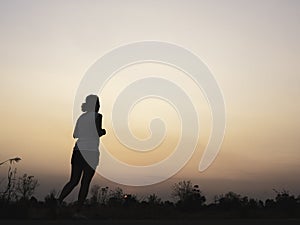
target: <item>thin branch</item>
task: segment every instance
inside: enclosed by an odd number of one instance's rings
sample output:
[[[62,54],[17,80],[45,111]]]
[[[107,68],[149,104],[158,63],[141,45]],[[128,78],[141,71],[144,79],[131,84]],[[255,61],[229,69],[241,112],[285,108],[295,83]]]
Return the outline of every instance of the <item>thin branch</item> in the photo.
[[[20,161],[22,159],[19,157],[14,157],[16,158],[12,158],[4,161],[0,163],[0,166],[8,162],[11,164],[13,164],[15,161],[16,163]]]

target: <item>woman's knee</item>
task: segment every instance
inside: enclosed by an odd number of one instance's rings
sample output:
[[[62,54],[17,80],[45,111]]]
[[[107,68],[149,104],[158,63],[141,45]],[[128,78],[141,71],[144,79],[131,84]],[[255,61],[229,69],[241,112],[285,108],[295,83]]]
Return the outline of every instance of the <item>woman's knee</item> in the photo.
[[[85,173],[84,173],[81,181],[81,185],[84,185],[89,186],[89,185],[91,181],[93,176],[94,176],[94,172],[92,171],[85,171]]]
[[[73,187],[77,186],[79,183],[80,179],[71,178],[69,182],[69,185]]]

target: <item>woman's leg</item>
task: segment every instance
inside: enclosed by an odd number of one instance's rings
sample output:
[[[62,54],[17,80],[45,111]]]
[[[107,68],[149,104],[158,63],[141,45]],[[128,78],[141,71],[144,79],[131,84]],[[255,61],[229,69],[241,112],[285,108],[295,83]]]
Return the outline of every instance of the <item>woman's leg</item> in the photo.
[[[59,202],[61,203],[67,195],[71,194],[70,193],[77,185],[78,184],[82,174],[82,170],[83,170],[81,166],[75,163],[72,163],[71,175],[70,180],[64,187],[59,197]]]
[[[82,206],[86,198],[88,193],[91,180],[95,173],[95,170],[89,166],[88,165],[84,167],[83,172],[83,176],[81,180],[81,186],[79,191],[78,200],[78,205],[81,206]]]

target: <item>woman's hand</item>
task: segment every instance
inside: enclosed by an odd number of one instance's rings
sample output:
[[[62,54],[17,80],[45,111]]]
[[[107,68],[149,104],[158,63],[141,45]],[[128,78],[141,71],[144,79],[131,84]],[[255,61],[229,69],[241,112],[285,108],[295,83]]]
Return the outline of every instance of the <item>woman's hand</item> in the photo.
[[[99,130],[101,131],[99,136],[101,137],[102,136],[106,134],[106,130],[104,129]]]

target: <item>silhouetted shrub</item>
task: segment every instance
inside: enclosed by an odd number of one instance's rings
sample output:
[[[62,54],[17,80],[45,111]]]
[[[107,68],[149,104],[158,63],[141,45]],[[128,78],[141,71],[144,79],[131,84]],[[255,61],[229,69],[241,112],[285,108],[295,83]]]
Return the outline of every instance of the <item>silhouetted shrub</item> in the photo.
[[[177,207],[184,210],[188,210],[192,211],[201,208],[204,204],[206,200],[205,196],[203,195],[202,194],[199,188],[199,185],[193,185],[191,181],[180,181],[180,182],[173,185],[172,191],[172,195],[173,197],[178,199],[177,204],[176,202]]]
[[[38,180],[33,178],[35,177],[33,176],[29,176],[26,174],[25,174],[21,177],[19,177],[16,188],[16,195],[22,200],[28,200],[32,196],[35,191],[35,190],[38,185]]]

